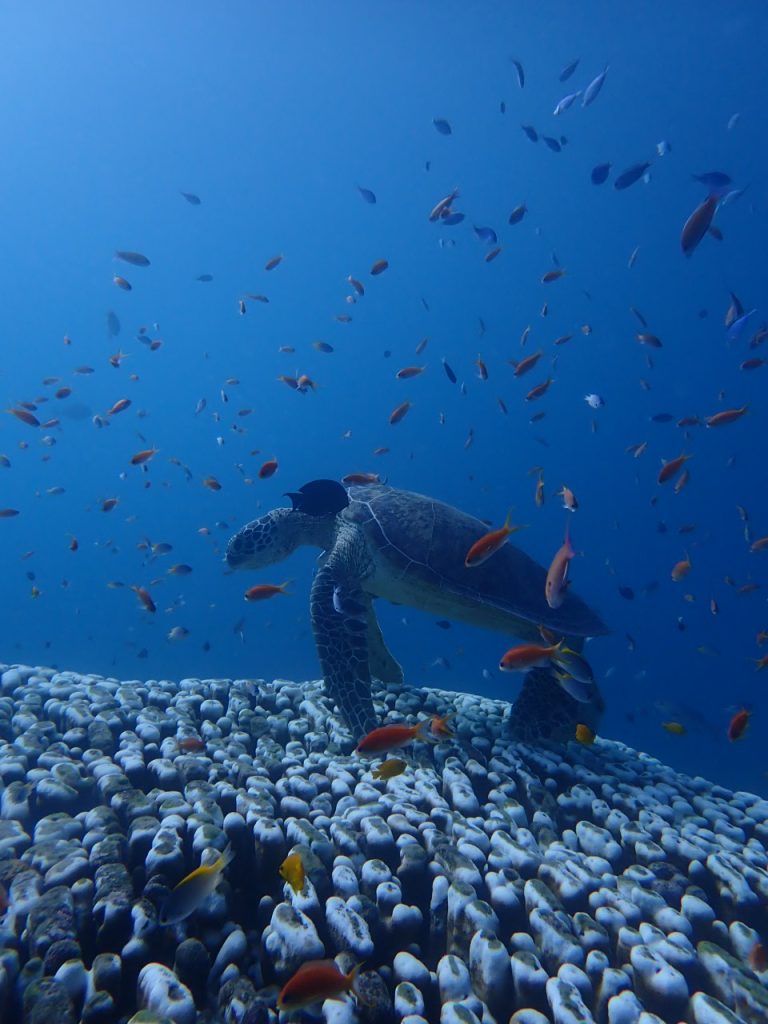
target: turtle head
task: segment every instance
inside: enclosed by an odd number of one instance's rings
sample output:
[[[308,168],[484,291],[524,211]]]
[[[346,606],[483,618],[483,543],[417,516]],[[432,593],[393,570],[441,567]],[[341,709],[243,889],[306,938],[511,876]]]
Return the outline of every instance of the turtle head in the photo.
[[[337,513],[348,505],[347,491],[335,481],[315,481],[305,485],[297,492],[289,492],[294,507],[276,509],[246,525],[229,540],[226,553],[226,563],[232,569],[256,569],[280,562],[291,554],[298,547],[307,545],[328,548],[332,546]]]

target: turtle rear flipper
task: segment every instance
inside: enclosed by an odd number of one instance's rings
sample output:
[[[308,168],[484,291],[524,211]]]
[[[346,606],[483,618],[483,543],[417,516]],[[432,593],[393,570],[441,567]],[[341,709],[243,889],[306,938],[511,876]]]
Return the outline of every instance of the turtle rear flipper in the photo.
[[[313,632],[328,694],[335,703],[356,738],[361,738],[378,725],[371,696],[371,679],[369,667],[369,619],[366,598],[357,578],[350,577],[342,560],[332,556],[315,575],[310,597],[310,611]]]
[[[368,625],[367,636],[369,652],[369,669],[371,676],[385,683],[394,683],[401,686],[405,682],[402,668],[385,644],[373,605],[372,599],[367,594],[367,619]]]

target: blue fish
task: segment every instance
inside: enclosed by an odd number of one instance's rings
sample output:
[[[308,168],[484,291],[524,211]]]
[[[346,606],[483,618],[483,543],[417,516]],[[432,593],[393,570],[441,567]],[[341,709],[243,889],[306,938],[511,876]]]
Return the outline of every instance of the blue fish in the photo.
[[[537,142],[539,137],[538,133],[535,128],[531,125],[522,125],[521,127],[530,141]]]
[[[512,58],[512,63],[515,68],[519,85],[522,90],[525,84],[525,73],[523,68],[520,62]]]
[[[746,324],[755,313],[757,309],[752,309],[736,319],[732,322],[727,331],[727,340],[732,343],[736,342],[739,338]]]
[[[692,175],[693,179],[703,184],[712,189],[724,188],[732,183],[732,179],[727,173],[716,171],[710,171],[702,174],[696,174]]]
[[[433,124],[437,132],[447,136],[452,134],[452,129],[450,124],[447,120],[439,118],[433,118]]]
[[[549,148],[555,152],[560,152],[562,148],[561,142],[554,138],[550,137],[542,136],[543,141]]]
[[[495,245],[498,241],[496,232],[491,227],[482,227],[474,226],[473,229],[478,239],[490,245]]]
[[[617,177],[614,182],[614,189],[621,190],[628,188],[642,178],[651,165],[650,162],[643,162],[631,166]]]
[[[591,172],[591,180],[594,185],[601,185],[606,181],[610,173],[611,167],[611,162],[606,162],[595,166]]]
[[[369,204],[376,204],[377,198],[374,192],[370,189],[359,186],[357,186],[359,192],[364,201]]]
[[[564,66],[559,75],[559,81],[562,83],[568,80],[572,76],[579,64],[580,59],[576,58]]]
[[[605,69],[589,84],[584,92],[582,100],[582,108],[589,106],[596,99],[602,88],[606,77],[609,65],[606,65]]]
[[[459,224],[465,219],[465,214],[458,212],[453,212],[441,218],[441,223],[448,226],[453,226]]]

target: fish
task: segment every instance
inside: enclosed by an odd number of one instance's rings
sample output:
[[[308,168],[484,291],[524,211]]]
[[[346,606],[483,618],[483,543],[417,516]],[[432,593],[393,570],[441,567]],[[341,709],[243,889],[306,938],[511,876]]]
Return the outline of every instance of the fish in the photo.
[[[260,467],[258,471],[258,475],[259,479],[268,479],[276,473],[278,469],[278,461],[274,458],[264,462]]]
[[[548,606],[553,610],[559,608],[564,601],[569,583],[568,575],[570,561],[575,555],[569,533],[569,523],[567,521],[564,542],[555,554],[548,570],[545,582],[545,596]]]
[[[432,122],[435,129],[439,134],[447,136],[452,134],[452,128],[450,122],[443,118],[433,118]]]
[[[495,245],[498,239],[497,234],[493,228],[486,226],[473,226],[473,230],[477,238],[484,243],[491,245]]]
[[[541,283],[551,283],[563,277],[568,272],[562,268],[558,268],[546,272],[541,278]]]
[[[371,205],[376,204],[377,200],[376,194],[370,189],[358,185],[357,188],[362,199],[367,203]]]
[[[109,311],[106,315],[106,320],[107,332],[110,337],[116,337],[120,334],[121,328],[121,324],[119,319],[113,311]]]
[[[585,745],[591,745],[595,742],[596,734],[590,727],[582,723],[576,725],[575,735],[575,739],[579,742]]]
[[[630,587],[622,585],[618,587],[618,591],[621,597],[627,600],[634,600],[635,596],[634,590]]]
[[[533,644],[520,644],[509,649],[501,658],[499,664],[499,670],[509,672],[524,672],[532,668],[549,666],[561,648],[562,640],[556,644],[549,645]]]
[[[188,192],[180,191],[181,196],[190,204],[196,206],[201,204],[201,200],[200,197],[193,193]]]
[[[525,401],[533,401],[538,399],[546,393],[553,381],[552,377],[547,379],[534,387],[526,394]]]
[[[202,484],[208,489],[213,491],[217,491],[221,490],[222,486],[220,482],[214,476],[210,475],[202,479]]]
[[[396,379],[401,380],[410,379],[423,373],[426,368],[425,366],[408,366],[402,368],[396,372],[395,377]]]
[[[146,267],[150,265],[150,261],[146,256],[139,252],[131,251],[117,250],[114,254],[115,258],[138,267]]]
[[[5,519],[9,518],[13,518],[19,515],[19,510],[12,508],[0,508],[0,518]]]
[[[562,69],[558,77],[559,82],[563,83],[569,79],[574,73],[579,65],[580,59],[576,58],[567,63]]]
[[[511,365],[514,367],[514,376],[518,378],[522,376],[534,367],[543,354],[543,351],[540,350],[519,361],[510,360]]]
[[[203,283],[209,283],[213,281],[213,274],[205,273],[200,275],[196,276],[195,281]]]
[[[267,261],[264,268],[265,270],[270,271],[276,268],[283,260],[283,254],[278,254]]]
[[[531,125],[521,125],[522,129],[530,141],[534,142],[534,143],[538,141],[539,137],[538,133],[535,128]]]
[[[585,402],[593,409],[602,408],[605,404],[605,400],[598,394],[594,393],[590,393],[584,396]]]
[[[112,280],[115,285],[125,291],[131,291],[132,287],[131,283],[123,277],[119,275],[114,275]]]
[[[126,398],[123,398],[116,401],[108,411],[106,415],[111,416],[116,415],[127,408],[132,404],[130,399]]]
[[[664,462],[657,478],[657,483],[662,484],[672,479],[683,466],[692,456],[683,453],[676,458]]]
[[[569,674],[555,670],[554,674],[557,682],[564,691],[571,697],[578,702],[583,703],[590,703],[594,697],[594,685],[586,683]]]
[[[375,755],[402,747],[418,740],[426,742],[430,741],[429,735],[424,731],[431,726],[432,718],[421,719],[416,725],[395,724],[378,727],[366,734],[359,742],[355,749],[356,753],[364,755]]]
[[[560,152],[562,148],[562,145],[560,141],[552,137],[542,136],[542,141],[546,144],[548,148],[555,152]]]
[[[157,609],[156,605],[150,594],[145,588],[138,585],[132,585],[131,588],[137,596],[144,609],[150,613],[155,613]]]
[[[185,626],[178,625],[171,628],[167,635],[167,639],[173,642],[184,638],[189,635],[189,631]]]
[[[564,484],[558,492],[556,492],[556,496],[561,496],[563,499],[563,507],[567,510],[573,512],[577,510],[579,506],[579,504],[573,491]]]
[[[575,102],[578,98],[582,96],[582,92],[580,89],[579,91],[569,94],[562,98],[556,105],[553,111],[553,116],[558,116],[567,111]]]
[[[370,274],[373,276],[381,275],[389,266],[389,262],[385,259],[378,259],[373,264],[370,270]]]
[[[292,1012],[329,999],[335,999],[354,990],[354,983],[362,964],[358,964],[349,973],[344,974],[333,960],[313,960],[305,962],[285,984],[278,995],[277,1006],[279,1011]]]
[[[455,188],[453,191],[441,199],[432,209],[428,218],[432,222],[441,219],[445,212],[449,210],[452,203],[460,194],[459,189]]]
[[[680,582],[689,575],[692,565],[690,558],[686,554],[686,557],[674,564],[671,573],[671,579],[675,582]]]
[[[601,90],[605,81],[609,68],[607,64],[603,71],[592,80],[584,91],[582,102],[582,108],[585,108],[595,101]]]
[[[642,178],[651,166],[651,162],[641,162],[631,166],[621,173],[614,181],[614,190],[623,190],[628,188]]]
[[[592,667],[582,655],[568,647],[558,645],[558,649],[551,659],[558,668],[578,682],[589,685],[594,684],[594,673]]]
[[[130,459],[131,465],[143,465],[152,459],[160,449],[152,448],[137,451]]]
[[[297,852],[293,852],[288,855],[280,865],[278,870],[281,878],[288,883],[295,894],[301,893],[304,889],[306,878],[306,873],[301,855]]]
[[[596,165],[592,170],[590,176],[592,184],[599,185],[605,183],[610,173],[612,164],[609,162]]]
[[[510,58],[511,62],[515,69],[518,82],[520,88],[523,89],[525,84],[525,74],[524,69],[520,61]]]
[[[410,401],[406,400],[394,408],[390,414],[389,419],[390,425],[395,425],[403,419],[410,409],[412,404]]]
[[[699,174],[693,174],[691,177],[695,180],[713,189],[720,189],[727,188],[732,182],[732,178],[726,173],[719,171],[710,171]]]
[[[399,758],[389,758],[376,767],[372,770],[372,776],[377,779],[386,780],[396,777],[403,773],[407,767],[407,762]]]
[[[195,753],[205,749],[205,741],[199,737],[193,736],[189,736],[177,740],[177,745],[182,752],[187,753]]]
[[[684,735],[687,731],[685,727],[682,723],[675,721],[665,721],[661,723],[661,727],[666,731],[674,735]]]
[[[29,426],[34,427],[40,427],[40,420],[31,412],[29,410],[22,407],[13,407],[5,411],[15,416],[19,420]]]
[[[768,655],[763,655],[762,657],[757,659],[753,659],[756,666],[755,671],[761,671],[768,667]]]
[[[762,973],[768,970],[768,951],[763,943],[757,941],[750,949],[747,959],[750,968],[757,973]]]
[[[159,919],[161,926],[166,926],[176,924],[184,920],[197,910],[200,906],[215,890],[226,867],[233,861],[234,853],[229,844],[216,858],[212,863],[202,864],[182,879],[165,898],[160,911]]]
[[[636,333],[636,339],[639,343],[652,348],[659,349],[663,347],[663,344],[660,338],[654,334],[644,332]]]
[[[543,506],[545,499],[545,489],[543,477],[540,477],[536,483],[534,499],[536,506],[540,508]]]
[[[753,553],[761,551],[768,549],[768,535],[762,537],[757,539],[751,543],[750,550]]]
[[[484,255],[484,262],[488,263],[492,262],[499,255],[502,250],[502,246],[496,246]]]
[[[251,587],[244,593],[244,599],[249,602],[255,602],[269,599],[279,594],[286,594],[288,585],[292,582],[286,579],[281,585],[267,584],[258,584]]]
[[[681,232],[680,243],[683,254],[689,258],[706,234],[709,229],[718,205],[719,199],[718,195],[712,194],[705,199],[690,215],[686,221]]]
[[[729,424],[739,419],[748,412],[748,406],[746,406],[721,411],[713,415],[706,417],[704,421],[707,428],[712,428]]]
[[[731,323],[727,331],[727,341],[732,344],[737,342],[744,328],[749,320],[757,310],[753,309],[746,312]]]
[[[751,712],[745,708],[742,708],[732,716],[727,729],[727,737],[730,742],[734,742],[744,737],[751,716]]]
[[[510,535],[525,527],[511,525],[511,511],[507,515],[504,525],[500,528],[487,533],[472,544],[465,557],[464,563],[465,567],[470,568],[482,565],[506,543]]]
[[[521,222],[527,212],[527,205],[524,203],[515,207],[509,215],[508,222],[511,225]]]

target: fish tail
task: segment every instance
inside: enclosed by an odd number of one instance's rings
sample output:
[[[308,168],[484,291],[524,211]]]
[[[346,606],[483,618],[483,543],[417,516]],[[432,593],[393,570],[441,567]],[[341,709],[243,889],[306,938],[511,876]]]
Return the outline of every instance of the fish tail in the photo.
[[[367,961],[363,960],[353,966],[351,970],[345,975],[347,990],[353,994],[356,998],[362,998],[354,987],[356,981],[359,974],[366,962]]]
[[[290,584],[294,582],[292,578],[288,579],[279,585],[278,589],[283,593],[287,593],[287,588]]]
[[[235,855],[231,842],[229,842],[219,857],[219,862],[217,866],[221,873],[234,859]]]
[[[432,736],[431,732],[424,733],[424,729],[428,726],[431,728],[432,718],[428,718],[421,721],[416,725],[415,730],[414,738],[422,741],[423,742],[437,744],[439,741],[437,737]]]

